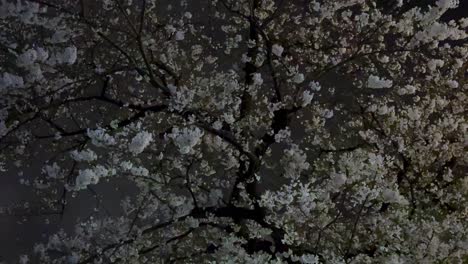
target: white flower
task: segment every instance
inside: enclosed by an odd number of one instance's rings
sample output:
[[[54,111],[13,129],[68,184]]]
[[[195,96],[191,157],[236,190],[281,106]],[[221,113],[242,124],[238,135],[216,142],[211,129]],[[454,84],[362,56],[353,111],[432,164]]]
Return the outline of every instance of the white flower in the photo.
[[[133,175],[140,176],[148,176],[149,174],[149,173],[148,169],[147,169],[143,167],[132,167],[130,170],[130,171]]]
[[[46,61],[49,56],[48,51],[43,48],[39,47],[37,49],[36,47],[37,61],[43,62]]]
[[[168,88],[172,94],[170,103],[169,107],[172,111],[173,110],[181,111],[187,107],[193,100],[195,93],[193,90],[189,89],[185,86],[177,87],[173,85],[168,85]]]
[[[388,264],[403,264],[408,262],[403,261],[400,256],[394,253],[385,258],[383,263]]]
[[[347,179],[346,175],[343,173],[338,173],[334,172],[330,175],[332,187],[339,188],[346,183]]]
[[[172,206],[177,207],[181,206],[185,202],[186,198],[182,196],[175,196],[175,195],[171,197],[170,198],[169,202]]]
[[[85,189],[88,185],[92,184],[96,184],[99,182],[99,178],[98,176],[93,170],[89,169],[84,169],[86,170],[80,170],[78,175],[75,181],[75,188],[78,190]]]
[[[287,128],[285,129],[283,129],[277,132],[279,133],[275,134],[275,142],[279,143],[280,142],[290,137],[291,135],[291,131]]]
[[[5,72],[1,78],[0,76],[0,91],[5,89],[12,88],[20,88],[24,87],[24,82],[23,77],[12,74]]]
[[[397,93],[400,95],[413,94],[417,91],[417,87],[416,87],[412,85],[407,85],[404,87],[402,87],[397,90]]]
[[[93,161],[97,159],[97,155],[91,150],[88,149],[88,150],[79,151],[75,150],[71,152],[71,154],[72,158],[76,161],[89,161],[87,162]]]
[[[29,263],[29,257],[26,255],[21,255],[19,259],[19,264],[25,264]]]
[[[125,161],[120,164],[120,165],[123,170],[131,170],[133,166],[133,164],[129,161]]]
[[[411,121],[412,120],[415,121],[415,120],[419,120],[422,114],[420,110],[415,108],[412,108],[407,110],[407,115]]]
[[[44,78],[42,71],[42,70],[39,64],[33,64],[28,67],[28,70],[29,72],[27,76],[26,75],[28,83],[29,82],[42,81]]]
[[[74,46],[70,46],[72,47],[67,47],[61,55],[61,62],[69,65],[74,64],[77,58],[77,48]]]
[[[194,147],[199,143],[204,133],[202,130],[197,127],[188,128],[186,127],[181,129],[177,128],[174,128],[171,133],[167,135],[169,138],[173,139],[174,144],[178,147],[180,153],[183,154],[188,154],[192,149]]]
[[[217,204],[222,198],[223,197],[223,193],[221,189],[211,189],[208,196],[208,201],[207,201],[209,205],[213,206]]]
[[[75,188],[76,190],[80,190],[85,189],[88,185],[92,184],[96,184],[99,182],[100,178],[108,176],[113,173],[116,173],[114,172],[109,170],[103,166],[102,165],[98,165],[92,169],[88,169],[80,170],[78,175],[75,181]]]
[[[252,76],[253,84],[256,85],[261,85],[263,84],[263,80],[260,73],[254,73]]]
[[[177,31],[175,35],[175,40],[179,41],[184,40],[185,36],[185,32],[183,31]]]
[[[284,150],[284,155],[281,161],[284,167],[285,171],[285,175],[287,178],[296,179],[299,177],[302,171],[309,169],[310,165],[307,161],[307,155],[297,145],[293,144],[290,149]]]
[[[235,119],[233,115],[228,113],[224,113],[223,116],[224,121],[228,123],[229,124],[231,124],[235,122]]]
[[[404,89],[405,89],[406,94],[414,94],[416,91],[416,87],[411,85],[406,85]]]
[[[316,91],[317,91],[317,92],[321,90],[321,87],[319,83],[317,82],[312,81],[309,84],[309,88],[310,86],[311,90]]]
[[[307,90],[303,92],[302,97],[302,107],[304,107],[310,104],[314,96],[314,94],[309,91],[308,92]]]
[[[17,64],[20,66],[28,66],[32,64],[37,60],[38,56],[36,50],[32,49],[29,49],[19,56],[18,56],[17,60]]]
[[[251,58],[245,53],[243,54],[242,54],[241,58],[241,62],[244,63],[250,62],[251,60]]]
[[[379,77],[378,76],[370,75],[367,82],[367,87],[370,88],[375,89],[388,88],[392,87],[393,83],[391,80],[387,80]]]
[[[272,53],[277,56],[280,57],[281,57],[282,53],[283,53],[284,49],[281,45],[275,44],[273,45],[272,46]]]
[[[192,49],[191,56],[194,58],[198,57],[203,51],[203,47],[200,45],[195,45],[191,47],[193,48]]]
[[[325,119],[329,119],[333,117],[334,115],[334,114],[333,110],[325,109],[322,111],[322,115]]]
[[[141,131],[143,132],[140,132],[134,137],[129,145],[129,150],[135,155],[142,153],[145,148],[153,141],[153,134],[145,131]]]
[[[453,80],[449,80],[446,82],[449,87],[453,89],[457,88],[459,87],[459,83],[457,81]]]
[[[379,107],[377,111],[377,114],[382,115],[386,115],[384,114],[390,113],[388,112],[392,109],[390,108],[386,105],[382,105],[384,106]]]
[[[49,40],[50,42],[55,44],[58,43],[63,43],[69,40],[68,32],[64,30],[58,30],[56,31],[55,31],[51,38]]]
[[[63,64],[67,64],[71,65],[75,63],[77,58],[77,49],[75,46],[71,46],[64,49],[63,52],[58,52],[54,54],[50,57],[48,62],[50,65]]]
[[[305,79],[304,74],[300,73],[297,73],[293,78],[292,80],[293,82],[298,84],[303,82]]]
[[[54,162],[52,165],[47,165],[43,167],[42,172],[46,174],[47,174],[47,176],[54,179],[58,179],[62,177],[61,170],[57,163]]]
[[[440,8],[444,10],[451,9],[458,7],[459,3],[459,1],[457,0],[441,0],[437,1],[436,5]]]
[[[433,59],[428,62],[428,67],[431,71],[435,71],[436,69],[444,66],[444,61],[439,59]]]
[[[88,129],[87,131],[87,135],[90,139],[91,138],[93,144],[97,146],[109,145],[113,145],[117,143],[116,142],[114,138],[108,134],[106,133],[105,129],[101,128],[98,128],[94,130]]]
[[[187,217],[186,220],[187,223],[190,228],[197,228],[199,225],[199,220],[193,217]]]
[[[406,200],[403,196],[402,197],[398,191],[395,191],[390,189],[386,189],[382,191],[382,196],[384,201],[390,203],[398,203],[403,204],[407,201]]]
[[[316,256],[311,254],[305,254],[301,256],[300,261],[301,263],[308,264],[316,264],[320,263],[319,260],[320,259]]]
[[[187,19],[191,19],[192,18],[192,14],[189,12],[185,12],[184,15]]]
[[[389,61],[389,57],[387,56],[381,56],[383,57],[379,57],[378,60],[383,63],[388,63]]]
[[[170,35],[174,34],[177,30],[174,26],[169,24],[170,25],[166,25],[165,29],[168,34]]]
[[[407,94],[407,90],[405,88],[401,88],[397,90],[397,92],[399,95],[403,95]]]

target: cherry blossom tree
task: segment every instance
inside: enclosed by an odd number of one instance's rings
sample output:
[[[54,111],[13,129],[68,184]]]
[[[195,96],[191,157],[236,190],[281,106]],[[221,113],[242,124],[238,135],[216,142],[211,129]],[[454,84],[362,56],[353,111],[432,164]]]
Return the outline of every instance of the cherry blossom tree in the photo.
[[[209,1],[117,0],[82,1],[60,0],[0,0],[0,163],[3,170],[23,170],[31,159],[43,159],[42,172],[35,176],[21,177],[21,183],[30,187],[40,198],[41,211],[59,215],[66,212],[67,203],[78,193],[123,179],[139,190],[117,203],[122,207],[122,215],[78,220],[74,232],[58,232],[20,258],[21,263],[403,263],[466,263],[468,259],[468,234],[467,119],[467,18],[447,19],[446,15],[460,4],[455,0],[430,1],[427,5],[408,0],[390,1],[354,0],[213,0]],[[37,158],[38,148],[50,154]]]

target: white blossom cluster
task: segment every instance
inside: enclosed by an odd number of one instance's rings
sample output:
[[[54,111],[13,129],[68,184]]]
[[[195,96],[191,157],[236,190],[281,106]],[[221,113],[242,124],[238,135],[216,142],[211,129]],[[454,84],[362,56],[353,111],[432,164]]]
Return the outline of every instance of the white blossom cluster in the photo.
[[[372,75],[370,75],[367,81],[367,87],[374,89],[389,88],[391,88],[393,84],[394,83],[390,80],[385,79],[378,76]]]
[[[95,167],[87,169],[81,170],[79,172],[77,178],[76,176],[75,184],[72,189],[79,190],[86,189],[88,185],[92,185],[99,183],[100,179],[106,177],[110,176],[115,174],[115,169],[109,169],[101,165],[96,165]]]
[[[285,177],[288,178],[297,179],[303,171],[309,169],[310,165],[307,161],[307,155],[296,145],[292,145],[291,148],[284,151],[284,155],[281,161],[284,167],[285,173]]]
[[[62,170],[56,162],[55,162],[51,165],[47,165],[43,167],[42,172],[46,174],[47,174],[48,177],[55,179],[61,178],[63,176],[62,174]]]
[[[200,143],[204,133],[200,128],[192,126],[193,127],[173,128],[170,134],[167,134],[167,137],[173,140],[174,144],[176,145],[178,149],[181,154],[186,154],[190,153],[195,146]]]
[[[132,162],[128,161],[125,161],[120,164],[120,165],[123,170],[129,172],[133,175],[140,176],[148,176],[149,174],[148,168],[147,170],[146,168],[139,166],[135,166]]]
[[[303,92],[302,97],[302,107],[304,107],[310,104],[311,103],[314,96],[314,94],[309,91],[307,91],[307,90]]]
[[[0,78],[0,91],[5,90],[12,88],[15,89],[24,87],[24,82],[23,77],[12,74],[5,72]]]
[[[181,111],[187,107],[192,101],[194,97],[195,93],[193,90],[186,87],[185,86],[177,87],[170,85],[169,88],[173,96],[173,98],[170,105],[170,108],[177,111]]]
[[[130,152],[131,152],[135,155],[142,153],[147,146],[153,141],[153,134],[146,131],[142,131],[135,135],[135,136],[130,143],[128,147],[129,147]]]
[[[71,46],[66,48],[62,51],[57,52],[52,54],[47,62],[51,65],[60,64],[66,64],[70,65],[75,63],[77,59],[77,49],[75,46]]]
[[[87,136],[91,139],[93,144],[97,146],[113,145],[117,143],[116,142],[115,138],[108,134],[105,129],[101,128],[98,128],[93,130],[88,128],[87,132]]]
[[[97,157],[96,153],[89,149],[85,150],[79,151],[78,150],[74,150],[71,152],[70,153],[72,157],[75,161],[84,161],[89,162],[93,161],[97,159]]]
[[[284,47],[282,47],[282,46],[278,44],[274,44],[272,47],[272,53],[277,56],[280,57],[281,57],[284,51]]]

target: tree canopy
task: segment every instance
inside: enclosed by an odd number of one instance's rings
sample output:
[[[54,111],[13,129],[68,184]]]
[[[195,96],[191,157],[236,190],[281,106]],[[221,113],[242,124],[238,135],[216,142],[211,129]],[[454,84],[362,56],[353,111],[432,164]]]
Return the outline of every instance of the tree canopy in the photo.
[[[127,198],[114,200],[121,208],[121,215],[78,218],[74,232],[58,232],[20,258],[20,263],[437,263],[468,263],[468,249],[467,102],[468,17],[446,17],[460,5],[456,0],[421,1],[323,0],[201,0],[197,1],[143,0],[0,0],[0,170],[18,173],[18,181],[34,192],[40,213],[64,215],[70,199],[99,185],[126,184],[134,186],[136,191],[122,194]],[[25,175],[22,171],[33,166],[32,159],[42,162],[37,175]]]

